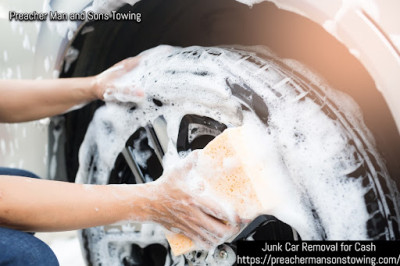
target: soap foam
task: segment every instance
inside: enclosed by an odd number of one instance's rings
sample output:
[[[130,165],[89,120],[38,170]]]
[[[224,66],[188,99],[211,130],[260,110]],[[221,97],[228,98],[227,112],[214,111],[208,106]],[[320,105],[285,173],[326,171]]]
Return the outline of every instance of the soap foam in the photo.
[[[111,101],[97,110],[90,124],[79,154],[80,166],[76,181],[106,184],[116,158],[133,132],[162,115],[166,119],[169,141],[168,150],[164,158],[165,171],[176,166],[182,158],[176,151],[176,142],[180,121],[185,114],[193,114],[210,117],[231,127],[244,126],[244,142],[237,144],[247,146],[243,150],[250,150],[248,163],[261,174],[262,178],[255,180],[257,193],[266,197],[261,199],[265,211],[295,228],[303,240],[314,239],[368,239],[367,222],[371,215],[367,212],[364,195],[369,187],[363,187],[361,178],[350,178],[346,175],[359,167],[363,160],[355,157],[355,146],[360,145],[357,139],[362,138],[370,153],[376,158],[380,158],[374,147],[373,139],[363,123],[360,110],[350,97],[333,90],[320,78],[299,63],[289,60],[281,61],[268,50],[261,47],[252,47],[252,52],[229,48],[210,48],[196,47],[180,48],[168,46],[159,46],[142,53],[139,65],[129,73],[118,80],[118,86],[134,86],[134,90],[141,89],[145,94],[139,102],[135,96],[122,103]],[[242,110],[240,101],[233,96],[226,82],[227,77],[231,83],[245,84],[261,96],[268,107],[269,116],[267,128],[252,112]],[[283,64],[308,79],[319,91],[323,103],[319,105],[310,97],[305,97],[312,92],[306,90],[285,73],[279,64]],[[203,193],[218,199],[201,181],[201,176],[219,169],[208,169],[206,164],[197,171],[192,171],[185,180]],[[332,101],[346,115],[346,119],[331,119],[320,108],[332,105]],[[224,167],[235,167],[238,158],[228,156],[224,162]],[[350,123],[358,136],[348,132],[343,128]],[[248,206],[250,216],[258,213],[254,206]],[[162,101],[162,106],[154,105],[153,98]],[[257,64],[243,59],[250,57],[258,60]],[[383,175],[389,178],[384,166],[380,162]],[[90,250],[100,250],[95,242]],[[156,225],[151,225],[154,231],[160,231]],[[225,201],[225,207],[229,213],[229,203]],[[97,170],[90,167],[94,160]],[[263,54],[268,59],[261,59],[258,55]],[[97,228],[94,232],[100,234],[101,229]],[[144,240],[140,238],[141,245],[145,245]],[[355,145],[350,145],[351,140],[355,141]]]

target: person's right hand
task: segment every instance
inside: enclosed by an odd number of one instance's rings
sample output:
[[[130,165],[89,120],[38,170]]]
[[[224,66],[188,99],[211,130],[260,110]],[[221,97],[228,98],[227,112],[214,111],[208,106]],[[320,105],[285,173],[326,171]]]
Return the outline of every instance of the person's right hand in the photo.
[[[154,182],[156,188],[154,198],[151,202],[152,206],[151,211],[151,220],[160,224],[170,231],[183,234],[191,239],[200,247],[206,249],[216,246],[224,242],[228,238],[238,232],[240,227],[240,218],[230,210],[227,206],[223,207],[219,202],[208,197],[202,193],[201,185],[196,187],[187,183],[188,174],[196,164],[197,158],[197,152],[192,152],[188,157],[184,159],[182,164],[168,172],[164,174],[158,181]]]

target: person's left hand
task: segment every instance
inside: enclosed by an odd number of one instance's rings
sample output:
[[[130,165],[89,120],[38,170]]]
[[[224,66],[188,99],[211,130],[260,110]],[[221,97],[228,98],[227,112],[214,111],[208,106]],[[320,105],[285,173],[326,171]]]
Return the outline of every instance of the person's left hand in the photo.
[[[144,97],[144,91],[138,88],[133,85],[120,86],[116,86],[115,81],[135,68],[139,64],[140,58],[136,56],[137,57],[131,57],[121,61],[103,72],[99,74],[94,77],[94,86],[93,86],[96,97],[99,99],[107,101],[112,101],[116,100],[126,102],[130,101],[134,102],[139,100]]]

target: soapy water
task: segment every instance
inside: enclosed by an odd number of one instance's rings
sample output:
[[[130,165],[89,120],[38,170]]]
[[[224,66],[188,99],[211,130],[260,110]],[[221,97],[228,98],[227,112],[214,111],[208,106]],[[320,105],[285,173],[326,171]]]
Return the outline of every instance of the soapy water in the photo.
[[[332,89],[313,73],[299,63],[291,60],[280,60],[264,47],[207,48],[197,47],[180,48],[168,46],[161,46],[142,52],[140,63],[133,71],[119,79],[115,85],[142,91],[144,95],[133,94],[131,99],[125,94],[121,99],[118,94],[110,96],[113,100],[97,110],[89,127],[79,153],[80,166],[76,182],[102,184],[107,184],[114,162],[132,133],[162,115],[167,122],[168,148],[163,159],[164,169],[172,168],[182,159],[176,148],[179,126],[184,115],[188,114],[209,117],[230,127],[244,126],[244,142],[237,144],[246,146],[243,150],[251,151],[247,162],[260,170],[262,178],[255,181],[258,195],[265,195],[262,199],[265,214],[273,215],[294,228],[303,240],[336,239],[393,239],[398,234],[398,190],[389,176],[382,159],[374,147],[374,140],[362,120],[362,115],[356,103],[348,96]],[[107,234],[104,226],[83,230],[92,261],[96,264],[118,265],[120,257],[109,252],[109,242],[123,250],[123,243],[134,243],[142,248],[155,243],[167,247],[161,228],[153,224],[143,224],[150,234],[128,233],[121,229],[119,234]],[[185,259],[168,254],[166,265],[183,265]],[[191,173],[194,184],[203,175],[215,170],[203,168]],[[259,212],[254,206],[248,205],[249,218]],[[225,167],[232,167],[238,158],[227,158]],[[213,265],[212,256],[208,256],[203,262]],[[261,110],[257,94],[265,105]]]
[[[213,78],[199,79],[201,84],[204,80],[205,87],[199,86],[199,93],[194,89],[184,95],[165,93],[164,101],[157,91],[162,91],[163,86],[150,88],[149,82],[144,85],[146,94],[140,97],[131,98],[124,93],[104,96],[109,102],[105,108],[109,111],[99,111],[97,122],[93,121],[91,133],[85,137],[96,136],[96,144],[87,140],[81,149],[99,149],[88,154],[96,154],[97,166],[96,172],[90,175],[93,183],[106,183],[116,157],[131,133],[161,114],[168,113],[169,152],[164,159],[172,162],[179,157],[174,153],[179,121],[185,113],[194,113],[213,118],[229,126],[250,125],[259,129],[259,139],[265,141],[264,146],[257,143],[256,147],[269,147],[263,152],[259,151],[257,158],[265,158],[259,161],[271,167],[278,172],[279,179],[272,180],[274,189],[279,188],[283,190],[279,194],[284,200],[274,209],[270,213],[294,227],[304,239],[318,239],[322,238],[333,239],[351,238],[358,239],[369,238],[366,225],[372,214],[366,208],[364,196],[371,190],[382,196],[387,191],[378,184],[373,185],[375,176],[382,175],[391,195],[396,193],[395,187],[391,185],[387,172],[373,146],[373,140],[363,125],[359,111],[351,99],[344,95],[338,95],[307,74],[305,75],[323,88],[323,93],[333,99],[339,110],[347,110],[344,123],[356,126],[352,132],[344,132],[340,123],[323,113],[319,105],[307,98],[310,93],[305,91],[295,97],[291,93],[290,86],[297,86],[287,77],[276,83],[271,74],[269,82],[257,79],[257,75],[261,76],[268,67],[255,69],[252,78],[238,81],[246,84],[267,102],[269,114],[268,133],[262,133],[266,125],[260,125],[254,117],[241,110],[241,102],[230,94],[229,90],[223,90],[227,82],[223,77],[235,73],[240,77],[238,69],[232,70],[233,66],[213,60],[205,61],[204,54],[198,61],[202,64],[216,67],[208,72],[192,72],[195,76],[217,72],[216,79],[219,83],[213,87]],[[349,179],[347,174],[363,167],[375,168],[365,154],[357,155],[362,145],[378,161],[379,169],[371,172],[370,185],[362,184],[362,178]],[[190,76],[190,80],[181,79],[181,83],[174,81],[175,86],[180,89],[195,80]],[[148,61],[157,62],[157,51],[165,48],[158,48],[148,53]],[[380,213],[389,213],[384,199],[377,204]],[[158,96],[164,107],[154,107],[149,99]],[[143,247],[150,243],[158,242],[167,245],[161,236],[159,240],[149,239],[143,241]],[[249,70],[251,66],[247,59],[239,62],[240,67]],[[120,79],[121,84],[137,84],[135,79]],[[112,1],[95,1],[101,8]],[[224,50],[224,60],[235,54]],[[182,103],[192,92],[194,97],[186,104]],[[358,139],[360,134],[362,140],[350,145],[348,140]],[[137,71],[143,74],[149,67],[142,66]],[[152,230],[161,234],[157,226],[149,225]],[[345,212],[340,221],[337,214],[339,210]],[[128,2],[132,4],[138,1],[117,1],[117,5]],[[250,5],[260,2],[253,1],[239,1]],[[151,69],[156,73],[163,66],[156,66]],[[294,217],[292,210],[300,206],[299,211]],[[24,47],[29,48],[29,40],[24,39]],[[295,67],[298,72],[303,72],[304,68],[300,66]],[[169,53],[180,53],[172,47]],[[133,107],[137,108],[128,115],[123,113],[130,111]],[[8,55],[4,52],[4,61],[8,61]],[[188,69],[191,62],[184,65],[183,69]],[[104,132],[94,132],[103,126]],[[227,160],[227,167],[235,160]],[[274,99],[272,94],[279,95],[279,99]],[[313,117],[305,124],[306,117]],[[248,140],[254,140],[254,132]],[[88,170],[82,170],[81,175],[86,174]],[[237,63],[236,59],[230,58],[231,62]],[[220,69],[221,65],[226,68],[224,72]],[[269,87],[271,91],[265,91],[265,86]],[[182,77],[190,71],[183,71]],[[171,75],[165,74],[160,80]],[[157,79],[146,76],[147,80]],[[114,6],[106,10],[115,10]],[[168,66],[175,66],[175,61]],[[80,160],[87,155],[83,153]],[[352,220],[351,226],[346,222]],[[47,70],[48,62],[44,61]],[[65,35],[63,30],[59,35]],[[119,116],[113,117],[113,112]],[[101,138],[105,143],[99,143]],[[278,153],[280,158],[274,158]],[[398,201],[394,199],[396,207]],[[394,220],[398,220],[397,213]],[[297,104],[290,105],[291,101]],[[116,127],[118,131],[112,132]]]

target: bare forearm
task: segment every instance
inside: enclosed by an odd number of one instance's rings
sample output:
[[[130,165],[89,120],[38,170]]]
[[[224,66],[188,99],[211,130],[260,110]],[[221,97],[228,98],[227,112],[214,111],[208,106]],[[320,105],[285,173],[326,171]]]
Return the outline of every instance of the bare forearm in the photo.
[[[60,79],[50,80],[0,80],[0,122],[21,122],[33,120],[55,115],[64,112],[74,106],[83,103],[96,99],[95,84],[92,77],[85,78]]]
[[[4,226],[16,229],[28,231],[55,231],[70,230],[114,223],[120,221],[131,219],[138,221],[144,221],[148,218],[146,210],[149,210],[148,186],[142,185],[129,185],[123,186],[109,185],[105,186],[99,185],[85,185],[54,181],[42,180],[20,177],[0,176],[0,226]]]
[[[104,100],[104,94],[111,95],[120,89],[115,86],[114,81],[132,70],[139,63],[139,58],[133,57],[124,60],[103,72],[93,77],[44,80],[0,80],[0,122],[23,122],[56,115],[64,112],[76,105],[98,99]],[[128,89],[124,88],[128,94],[133,93]]]

